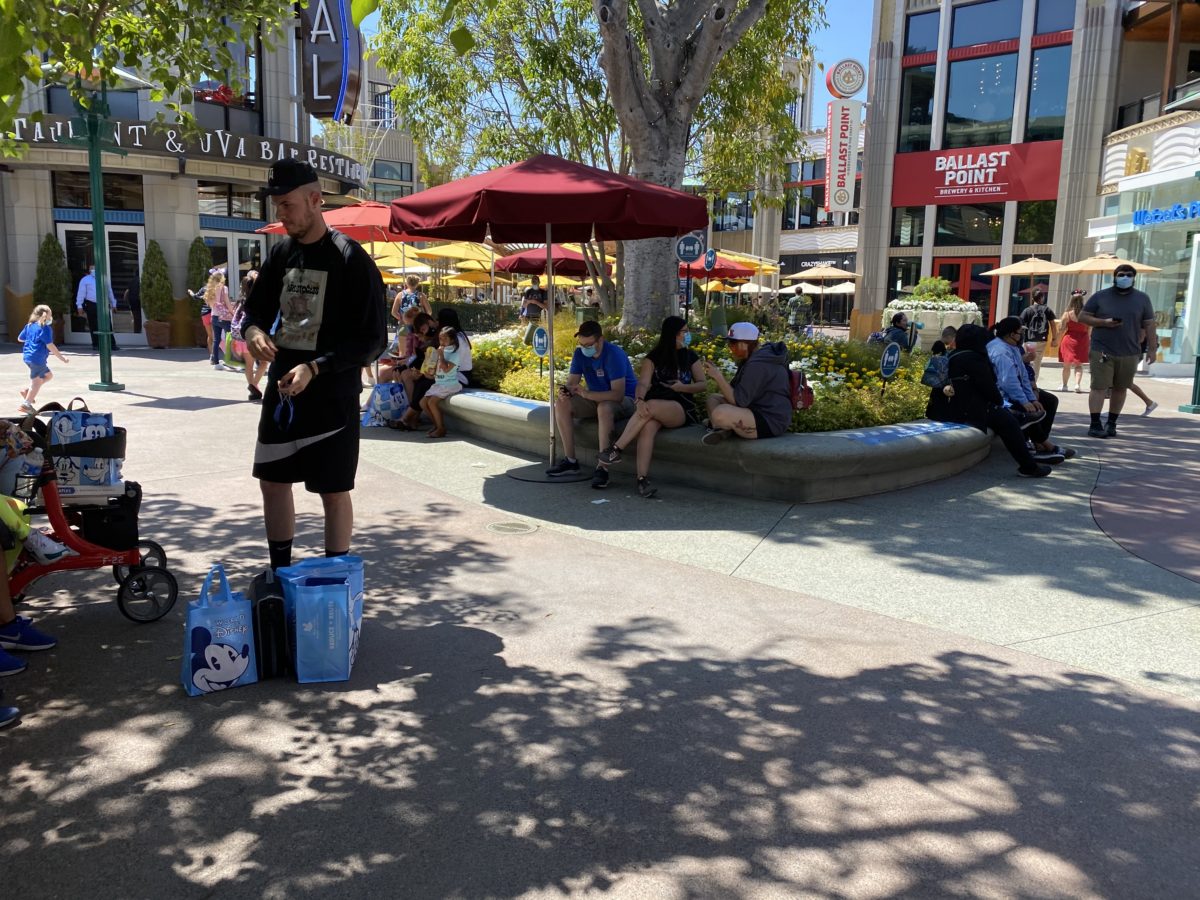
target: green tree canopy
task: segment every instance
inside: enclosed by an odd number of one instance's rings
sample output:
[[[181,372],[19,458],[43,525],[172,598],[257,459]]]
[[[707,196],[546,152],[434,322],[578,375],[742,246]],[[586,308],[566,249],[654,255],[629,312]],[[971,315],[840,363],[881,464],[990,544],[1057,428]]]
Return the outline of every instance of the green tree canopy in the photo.
[[[174,298],[165,256],[157,241],[151,240],[147,245],[140,285],[140,294],[142,307],[147,319],[153,321],[168,321],[173,310]]]
[[[10,132],[25,90],[42,82],[42,56],[66,73],[87,73],[97,82],[114,83],[117,69],[130,70],[152,85],[151,98],[161,100],[183,120],[190,119],[191,86],[208,77],[218,77],[237,91],[244,87],[245,75],[236,51],[242,35],[253,35],[261,21],[268,46],[274,24],[289,20],[294,14],[293,3],[286,0],[224,0],[216,7],[206,0],[5,0],[0,5],[0,133]],[[90,93],[69,79],[64,83],[85,106],[90,102]]]

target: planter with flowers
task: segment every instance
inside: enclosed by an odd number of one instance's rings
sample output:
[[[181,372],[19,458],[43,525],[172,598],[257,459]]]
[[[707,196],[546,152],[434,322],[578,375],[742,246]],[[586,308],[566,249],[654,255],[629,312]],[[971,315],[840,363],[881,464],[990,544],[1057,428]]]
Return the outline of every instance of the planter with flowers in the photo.
[[[905,312],[911,322],[917,325],[918,348],[928,350],[940,337],[942,330],[948,326],[957,328],[966,323],[980,323],[981,311],[975,303],[962,300],[953,293],[949,280],[934,276],[921,279],[910,295],[890,302],[885,307],[881,320],[881,327],[887,329],[896,313]]]

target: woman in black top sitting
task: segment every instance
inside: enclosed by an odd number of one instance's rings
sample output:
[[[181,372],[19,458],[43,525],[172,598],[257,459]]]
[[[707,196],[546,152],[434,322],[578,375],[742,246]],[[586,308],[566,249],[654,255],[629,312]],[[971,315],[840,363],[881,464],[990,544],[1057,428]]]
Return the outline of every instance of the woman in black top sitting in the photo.
[[[1018,473],[1026,477],[1044,477],[1052,471],[1049,466],[1040,464],[1034,459],[1021,425],[1013,414],[1002,406],[1003,401],[986,348],[991,336],[989,331],[978,325],[962,325],[957,334],[955,351],[948,357],[949,385],[932,388],[926,414],[930,420],[968,424],[984,431],[991,429],[1001,440],[1019,466]]]
[[[635,411],[619,439],[597,457],[604,465],[619,462],[625,448],[638,438],[636,466],[638,494],[646,499],[655,496],[658,490],[650,486],[647,478],[655,436],[661,428],[674,428],[696,421],[694,395],[704,390],[706,382],[699,356],[689,349],[691,335],[684,319],[677,316],[669,316],[663,322],[659,340],[642,361],[635,396]]]

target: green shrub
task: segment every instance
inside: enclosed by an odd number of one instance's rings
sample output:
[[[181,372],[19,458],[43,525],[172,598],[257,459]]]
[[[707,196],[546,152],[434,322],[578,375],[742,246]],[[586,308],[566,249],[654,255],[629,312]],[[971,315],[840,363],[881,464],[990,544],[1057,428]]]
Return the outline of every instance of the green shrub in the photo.
[[[924,417],[930,389],[918,383],[898,378],[890,383],[882,395],[879,386],[853,387],[846,385],[819,390],[812,408],[794,413],[791,431],[801,433],[853,429],[911,421]]]
[[[501,381],[499,390],[505,394],[526,399],[548,402],[549,398],[549,375],[548,371],[540,377],[536,368],[530,369],[518,369],[507,374]],[[562,375],[564,382],[566,376]]]
[[[36,271],[33,287],[33,299],[35,305],[48,305],[56,316],[61,317],[67,314],[71,309],[70,278],[63,249],[57,237],[47,233],[39,247]]]
[[[536,371],[537,367],[537,358],[532,349],[523,343],[520,337],[509,338],[487,338],[474,340],[472,350],[472,379],[482,387],[497,391],[505,375],[513,371],[529,367]]]
[[[513,305],[485,303],[445,303],[431,302],[435,315],[440,308],[453,308],[458,314],[460,322],[467,334],[488,333],[517,324],[519,309]]]
[[[163,252],[157,241],[151,240],[147,246],[140,285],[142,309],[147,320],[164,322],[170,320],[174,305],[174,298],[167,265]]]

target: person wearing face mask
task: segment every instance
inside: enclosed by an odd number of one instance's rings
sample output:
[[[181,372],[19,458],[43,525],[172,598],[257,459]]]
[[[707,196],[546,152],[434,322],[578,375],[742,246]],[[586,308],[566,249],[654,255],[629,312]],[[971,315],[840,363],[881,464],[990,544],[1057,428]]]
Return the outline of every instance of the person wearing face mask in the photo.
[[[676,315],[664,319],[658,341],[642,361],[634,399],[636,410],[619,439],[597,456],[602,463],[610,465],[621,461],[622,453],[634,440],[638,441],[636,463],[638,495],[648,499],[654,497],[658,491],[647,481],[656,433],[663,428],[676,428],[696,420],[695,395],[705,389],[705,379],[699,356],[690,349],[691,333],[684,319]]]
[[[97,299],[97,286],[94,265],[89,265],[87,274],[82,277],[77,288],[76,303],[77,310],[83,312],[87,319],[93,350],[99,351]],[[107,287],[110,309],[115,310],[117,305],[110,283]],[[114,335],[111,342],[112,351],[118,350]]]
[[[993,339],[987,344],[986,352],[995,373],[996,381],[1006,407],[1014,410],[1033,446],[1033,457],[1038,463],[1057,464],[1076,455],[1074,449],[1057,447],[1049,438],[1058,406],[1058,399],[1051,393],[1039,390],[1031,379],[1022,340],[1024,329],[1020,318],[1012,316],[999,320],[992,329]]]
[[[720,395],[711,395],[707,400],[710,425],[701,442],[713,446],[732,434],[744,439],[760,439],[778,436],[786,432],[792,420],[786,345],[782,342],[769,343],[759,346],[759,328],[750,322],[738,322],[729,327],[728,338],[730,354],[737,363],[737,371],[732,380],[727,380],[720,368],[709,360],[704,361],[704,371],[717,385]]]
[[[627,354],[620,348],[604,339],[600,324],[592,319],[582,323],[575,335],[578,345],[572,357],[567,383],[560,389],[553,408],[563,445],[564,457],[545,473],[550,476],[560,476],[578,473],[580,467],[575,455],[573,427],[575,419],[596,419],[600,451],[611,447],[612,430],[616,421],[631,416],[635,410],[634,397],[638,383]],[[609,477],[606,465],[602,461],[594,471],[591,485],[594,490],[608,487]]]
[[[1116,437],[1117,421],[1143,353],[1148,364],[1157,358],[1158,340],[1153,307],[1147,294],[1133,287],[1136,271],[1129,263],[1120,263],[1114,270],[1113,286],[1096,292],[1087,301],[1078,317],[1080,322],[1091,327],[1089,362],[1091,377],[1089,398],[1090,426],[1087,434],[1094,437]],[[1106,392],[1110,389],[1111,395],[1107,423],[1100,423]]]

